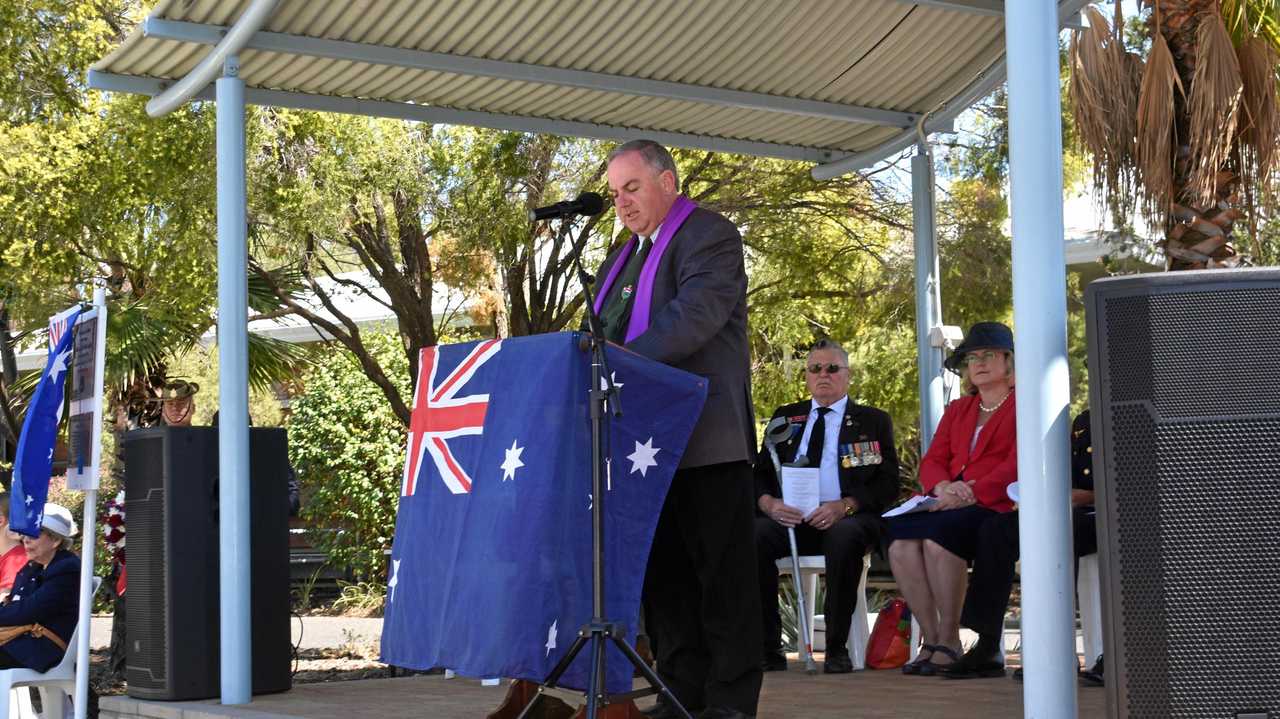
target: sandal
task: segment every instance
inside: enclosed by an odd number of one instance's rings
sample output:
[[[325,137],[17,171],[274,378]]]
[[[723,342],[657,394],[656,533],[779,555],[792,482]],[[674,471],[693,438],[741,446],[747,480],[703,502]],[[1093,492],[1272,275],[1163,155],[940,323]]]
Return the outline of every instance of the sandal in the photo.
[[[924,643],[921,647],[921,652],[926,651],[930,653],[928,658],[917,655],[916,659],[902,666],[902,674],[911,675],[921,675],[923,667],[930,666],[933,652],[938,651],[941,647]]]
[[[918,673],[922,676],[935,676],[942,670],[954,663],[960,660],[959,652],[944,645],[934,645],[932,648],[934,653],[941,653],[949,657],[953,661],[946,664],[939,664],[932,662],[932,654],[929,661],[920,667]]]

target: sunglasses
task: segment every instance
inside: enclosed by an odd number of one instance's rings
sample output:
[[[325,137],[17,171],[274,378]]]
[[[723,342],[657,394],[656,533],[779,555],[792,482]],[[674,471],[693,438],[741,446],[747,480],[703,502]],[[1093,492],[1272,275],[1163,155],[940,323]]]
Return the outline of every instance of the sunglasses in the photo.
[[[986,350],[988,351],[974,352],[967,353],[962,359],[962,363],[967,366],[994,360],[997,356],[1001,356],[1005,353],[996,351]]]
[[[811,374],[820,374],[825,370],[827,374],[831,374],[833,375],[846,368],[841,365],[831,363],[829,364],[815,364],[809,365],[806,369]]]

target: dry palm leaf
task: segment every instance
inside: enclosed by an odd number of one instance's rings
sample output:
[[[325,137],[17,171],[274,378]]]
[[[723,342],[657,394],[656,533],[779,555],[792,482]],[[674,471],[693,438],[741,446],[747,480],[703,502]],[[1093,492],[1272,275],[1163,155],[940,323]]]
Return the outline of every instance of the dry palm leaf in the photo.
[[[1243,85],[1242,102],[1244,116],[1241,123],[1240,138],[1246,166],[1246,184],[1270,176],[1277,158],[1276,147],[1280,140],[1280,109],[1277,105],[1277,83],[1275,71],[1280,59],[1270,44],[1261,38],[1250,37],[1242,43],[1237,52]]]
[[[1164,227],[1172,201],[1174,148],[1176,143],[1174,135],[1175,87],[1179,94],[1185,94],[1174,65],[1173,57],[1163,36],[1158,30],[1153,35],[1152,46],[1144,69],[1138,102],[1136,159],[1142,191],[1142,207],[1144,214],[1154,225]]]
[[[1237,57],[1229,35],[1220,15],[1212,12],[1201,16],[1197,34],[1197,57],[1189,96],[1190,134],[1189,141],[1191,169],[1186,190],[1190,202],[1200,207],[1206,207],[1216,203],[1217,174],[1227,163],[1235,140],[1243,83]]]
[[[1095,159],[1093,182],[1097,195],[1124,215],[1132,205],[1134,182],[1133,160],[1136,126],[1135,117],[1141,60],[1127,51],[1110,31],[1107,19],[1092,5],[1085,9],[1089,24],[1086,29],[1073,34],[1070,49],[1071,75],[1069,89],[1073,115],[1081,142]]]

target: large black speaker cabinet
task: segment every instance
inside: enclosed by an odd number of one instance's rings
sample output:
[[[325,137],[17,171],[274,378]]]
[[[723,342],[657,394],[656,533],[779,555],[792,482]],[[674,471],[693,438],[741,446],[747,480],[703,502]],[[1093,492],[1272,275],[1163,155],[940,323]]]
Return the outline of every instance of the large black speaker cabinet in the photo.
[[[218,470],[218,436],[216,427],[166,427],[131,431],[124,435],[128,568],[126,680],[130,697],[171,700],[210,698],[220,695],[220,644]],[[288,690],[291,683],[288,528],[287,451],[286,431],[278,428],[250,429],[252,690],[256,694]]]
[[[1280,270],[1258,270],[1183,272],[1105,279],[1089,284],[1086,294],[1094,466],[1097,493],[1108,713],[1116,718],[1280,719],[1280,450]]]

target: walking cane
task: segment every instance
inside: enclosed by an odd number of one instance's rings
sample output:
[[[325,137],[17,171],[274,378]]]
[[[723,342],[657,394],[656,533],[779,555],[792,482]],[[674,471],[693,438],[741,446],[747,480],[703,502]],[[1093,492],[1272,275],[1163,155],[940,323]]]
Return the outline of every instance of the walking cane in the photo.
[[[808,625],[797,547],[794,528],[788,526],[787,531],[791,555],[793,583],[797,599],[797,608],[796,612],[800,636],[797,642],[804,660],[806,673],[812,675],[817,673],[816,663],[813,658],[811,635]],[[781,484],[781,465],[775,445],[788,439],[792,429],[784,417],[776,417],[766,426],[764,443],[772,459],[777,477]],[[800,459],[807,462],[807,458]]]

